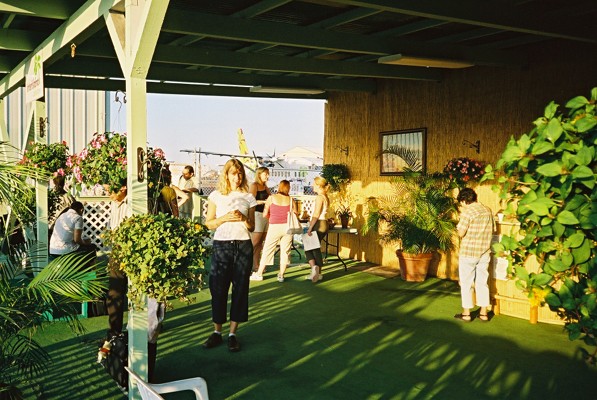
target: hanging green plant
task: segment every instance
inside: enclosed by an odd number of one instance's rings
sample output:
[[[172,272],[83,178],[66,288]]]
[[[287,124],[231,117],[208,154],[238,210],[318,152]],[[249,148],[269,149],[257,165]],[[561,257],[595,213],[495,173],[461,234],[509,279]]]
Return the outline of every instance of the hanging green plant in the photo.
[[[155,215],[151,214],[135,215],[124,220],[115,231],[106,231],[103,235],[106,245],[112,247],[112,258],[119,261],[118,268],[126,274],[131,284],[128,294],[136,307],[142,307],[144,294],[161,302],[167,302],[169,297],[175,297],[188,302],[192,291],[201,286],[205,263],[210,251],[205,243],[210,234],[209,230],[203,225],[194,223],[186,219],[181,219],[161,213]]]
[[[330,186],[331,191],[339,191],[342,185],[348,183],[350,180],[350,174],[348,168],[345,164],[324,164],[322,168],[321,176],[326,179]]]
[[[69,149],[65,141],[58,143],[53,143],[49,144],[34,142],[30,142],[28,147],[19,163],[20,165],[24,165],[36,169],[38,169],[47,174],[51,174],[54,176],[59,175],[63,176],[71,172],[67,164],[67,160],[69,156]]]
[[[580,339],[593,348],[592,354],[583,349],[588,360],[595,365],[597,350],[597,249],[595,245],[597,237],[597,117],[595,110],[597,99],[597,88],[593,88],[589,99],[583,96],[576,97],[566,103],[567,115],[558,112],[558,105],[552,102],[545,108],[544,115],[534,121],[535,129],[516,140],[512,138],[497,163],[495,172],[489,165],[484,179],[498,179],[498,184],[493,187],[507,203],[505,214],[519,221],[522,238],[504,235],[501,241],[493,247],[497,253],[509,259],[512,274],[517,280],[517,286],[528,294],[530,303],[536,305],[545,302],[564,319],[570,340]],[[535,255],[541,267],[538,273],[529,273],[525,267],[525,262],[530,255]]]

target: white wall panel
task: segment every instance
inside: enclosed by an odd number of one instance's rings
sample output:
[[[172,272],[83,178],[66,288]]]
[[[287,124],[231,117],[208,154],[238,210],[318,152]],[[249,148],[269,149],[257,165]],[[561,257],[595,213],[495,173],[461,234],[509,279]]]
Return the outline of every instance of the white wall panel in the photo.
[[[107,126],[106,119],[106,99],[107,93],[100,91],[89,91],[66,89],[46,89],[46,101],[48,121],[48,143],[66,141],[72,153],[81,151],[95,133],[99,131],[104,132]],[[4,103],[8,134],[12,145],[22,149],[28,136],[26,130],[28,123],[27,118],[30,107],[24,101],[23,89],[18,89],[9,95]]]

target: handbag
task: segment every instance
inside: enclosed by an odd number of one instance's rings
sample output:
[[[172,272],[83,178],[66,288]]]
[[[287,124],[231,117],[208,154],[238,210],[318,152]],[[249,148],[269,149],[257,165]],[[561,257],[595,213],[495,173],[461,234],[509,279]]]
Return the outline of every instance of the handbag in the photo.
[[[111,335],[104,343],[98,353],[98,361],[106,370],[111,377],[116,381],[117,385],[125,390],[128,390],[128,373],[124,367],[128,365],[128,332],[124,332],[117,335]]]
[[[303,230],[302,226],[299,221],[298,218],[292,209],[292,203],[293,199],[291,199],[291,206],[288,212],[287,221],[287,234],[302,234]]]

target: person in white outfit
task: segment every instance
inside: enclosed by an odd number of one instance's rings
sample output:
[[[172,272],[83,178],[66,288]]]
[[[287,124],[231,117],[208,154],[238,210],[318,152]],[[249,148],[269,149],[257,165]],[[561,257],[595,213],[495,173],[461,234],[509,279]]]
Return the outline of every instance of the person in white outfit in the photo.
[[[316,232],[320,242],[324,239],[328,232],[327,213],[330,202],[327,193],[329,189],[329,184],[325,178],[319,176],[314,179],[313,188],[317,195],[315,202],[314,210],[309,221],[309,225],[306,234],[311,236],[312,232]],[[305,255],[311,268],[311,273],[306,277],[315,283],[322,279],[321,270],[323,263],[323,256],[320,248],[305,251]]]
[[[258,270],[251,275],[250,279],[254,281],[259,281],[263,280],[263,273],[267,265],[273,265],[276,248],[279,243],[280,249],[280,266],[277,278],[279,282],[283,282],[285,272],[289,264],[293,235],[287,233],[288,228],[287,223],[288,213],[293,212],[298,215],[296,204],[289,195],[290,187],[290,182],[287,180],[282,180],[279,184],[277,193],[269,197],[266,201],[263,215],[269,219],[269,227],[266,236],[263,251],[261,256]]]

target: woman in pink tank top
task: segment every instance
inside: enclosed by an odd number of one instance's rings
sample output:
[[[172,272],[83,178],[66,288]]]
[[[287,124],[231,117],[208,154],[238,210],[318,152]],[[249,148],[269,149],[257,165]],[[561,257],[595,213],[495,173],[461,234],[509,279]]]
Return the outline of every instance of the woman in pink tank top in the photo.
[[[269,227],[267,232],[259,265],[257,272],[253,273],[250,279],[254,281],[259,281],[263,280],[263,273],[267,265],[273,265],[276,248],[279,243],[280,249],[280,270],[277,278],[279,282],[284,282],[284,274],[289,262],[293,235],[287,233],[287,217],[290,210],[296,214],[297,212],[296,205],[289,195],[290,186],[290,182],[286,180],[282,180],[279,185],[277,193],[267,198],[264,210],[264,216],[269,219]]]

